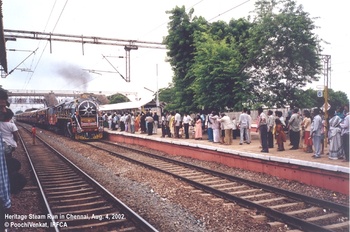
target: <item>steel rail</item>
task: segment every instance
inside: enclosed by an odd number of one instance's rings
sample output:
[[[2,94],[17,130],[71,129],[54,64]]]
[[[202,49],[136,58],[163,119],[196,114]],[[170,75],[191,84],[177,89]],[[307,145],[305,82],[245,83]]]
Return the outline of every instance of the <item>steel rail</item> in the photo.
[[[332,231],[332,230],[298,218],[256,203],[230,194],[192,180],[165,170],[144,162],[140,161],[134,159],[119,153],[113,152],[105,148],[100,147],[94,144],[88,143],[89,145],[127,160],[170,175],[185,181],[198,188],[230,201],[234,201],[242,205],[258,209],[264,212],[272,218],[279,221],[283,221],[288,224],[307,231]],[[102,141],[99,142],[121,147],[124,149],[131,150],[138,153],[141,153],[152,158],[158,159],[178,165],[193,169],[229,180],[243,183],[251,186],[260,188],[271,192],[280,194],[288,197],[288,198],[300,200],[311,204],[318,205],[324,208],[326,207],[338,212],[340,212],[348,217],[349,213],[349,207],[335,203],[322,200],[297,193],[256,182],[240,178],[220,172],[214,171],[172,159],[152,154],[151,153],[113,143]]]
[[[94,186],[97,186],[98,190],[103,193],[103,195],[112,200],[113,204],[117,205],[117,209],[118,208],[124,213],[129,216],[128,220],[132,221],[136,225],[137,225],[139,230],[144,231],[157,232],[159,231],[155,228],[129,207],[119,199],[115,196],[103,186],[84,171],[66,157],[56,149],[45,141],[40,135],[36,137],[42,142],[51,150],[56,154],[57,154],[59,158],[75,170],[81,176],[89,182]],[[45,203],[49,208],[49,203],[46,199]],[[44,189],[42,186],[41,189],[42,193],[44,193]],[[32,168],[34,169],[34,165],[31,161]],[[28,132],[28,128],[22,127]],[[53,215],[50,208],[50,215]],[[40,178],[37,176],[36,174],[37,178]]]
[[[27,158],[29,162],[36,181],[38,185],[39,190],[45,205],[47,211],[51,216],[51,222],[54,224],[52,225],[56,225],[56,222],[49,204],[45,193],[43,189],[43,187],[37,173],[36,169],[30,156],[22,136],[19,132],[18,135],[22,146],[26,154]],[[54,229],[57,232],[59,232],[59,230],[57,226],[55,226]]]

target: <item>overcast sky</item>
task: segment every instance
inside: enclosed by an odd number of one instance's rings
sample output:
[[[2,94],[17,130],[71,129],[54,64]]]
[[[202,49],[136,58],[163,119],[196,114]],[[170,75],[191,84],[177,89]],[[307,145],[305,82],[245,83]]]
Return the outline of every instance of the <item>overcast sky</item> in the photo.
[[[193,6],[195,15],[202,16],[211,22],[219,20],[228,21],[233,18],[247,17],[254,8],[254,0],[147,0],[130,0],[126,1],[108,0],[93,1],[89,0],[3,0],[3,23],[5,29],[60,33],[70,35],[78,35],[160,42],[167,33],[168,16],[165,12],[177,6],[185,5],[187,10]],[[18,51],[7,51],[7,56],[9,72],[18,66],[15,71],[4,79],[0,79],[0,85],[7,89],[34,90],[58,90],[138,92],[138,97],[149,98],[153,93],[145,88],[155,91],[159,88],[167,87],[172,78],[172,72],[169,64],[165,62],[166,50],[141,48],[131,52],[131,82],[127,83],[116,73],[101,72],[97,73],[91,73],[83,70],[115,71],[112,66],[101,56],[125,56],[124,47],[85,44],[83,54],[82,45],[78,43],[52,42],[52,53],[50,53],[50,45],[45,41],[22,39],[16,41],[8,41],[6,45],[7,49],[14,49]],[[305,11],[310,13],[311,17],[319,17],[316,21],[316,25],[320,27],[315,33],[330,44],[323,43],[324,54],[331,55],[332,72],[330,82],[330,86],[336,91],[340,90],[346,92],[350,97],[350,83],[349,32],[345,23],[350,21],[348,0],[327,1],[311,0],[298,0],[297,3],[303,5]],[[125,76],[125,59],[111,57],[107,59]],[[314,83],[308,87],[315,88],[324,83],[323,76],[319,83]],[[33,55],[29,54],[38,48],[37,52]]]

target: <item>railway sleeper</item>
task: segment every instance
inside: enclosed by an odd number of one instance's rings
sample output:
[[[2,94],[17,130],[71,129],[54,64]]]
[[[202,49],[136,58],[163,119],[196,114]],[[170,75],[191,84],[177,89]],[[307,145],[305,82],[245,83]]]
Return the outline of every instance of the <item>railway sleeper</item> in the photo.
[[[90,214],[91,215],[92,213],[96,214],[96,215],[105,213],[108,210],[112,210],[113,208],[112,206],[108,205],[106,206],[104,206],[96,208],[83,209],[75,210],[74,209],[69,211],[64,211],[54,212],[58,215],[59,214],[65,215],[69,214],[76,215]]]
[[[165,162],[161,160],[156,160],[153,162],[153,166],[160,167],[168,168],[169,166],[169,168],[174,166],[175,165],[171,164]]]
[[[62,171],[69,170],[71,169],[67,168],[63,162],[59,162],[61,163],[55,163],[55,165],[52,165],[48,164],[44,166],[45,165],[36,165],[36,167],[41,168],[39,169],[50,171],[50,170],[55,171]]]
[[[209,175],[202,175],[194,178],[192,178],[190,179],[198,182],[200,181],[200,182],[217,180],[221,178],[211,176]]]
[[[65,195],[71,193],[79,193],[88,191],[92,191],[94,189],[90,188],[81,188],[79,189],[67,191],[61,191],[49,192],[46,194],[53,195]]]
[[[106,204],[106,201],[100,200],[101,201],[96,201],[92,202],[82,203],[67,205],[60,205],[52,206],[51,208],[54,210],[68,210],[72,208],[72,209],[77,208],[81,209],[93,207],[97,207],[102,206]]]
[[[88,195],[88,196],[91,195],[98,195],[96,191],[91,189],[91,191],[84,192],[80,193],[68,194],[52,196],[48,196],[49,199],[52,200],[57,199],[61,200],[59,199],[64,199],[68,198],[69,199],[77,197],[82,197]]]
[[[287,212],[284,213],[291,216],[301,216],[312,213],[316,213],[322,211],[322,208],[318,207],[310,207],[310,208],[298,210]]]
[[[62,165],[63,166],[51,166],[53,167],[43,166],[35,165],[37,169],[48,171],[50,172],[53,171],[57,172],[58,171],[60,172],[69,171],[69,167],[68,169],[67,167]]]
[[[197,178],[202,178],[200,177],[205,178],[212,177],[212,175],[204,173],[199,171],[189,169],[185,169],[181,172],[172,172],[175,174],[183,176],[193,176]]]
[[[192,180],[197,180],[198,178],[198,180],[210,177],[210,175],[203,175],[203,173],[195,172],[193,173],[187,173],[189,174],[183,173],[185,174],[177,173],[173,173],[187,178],[188,178]]]
[[[75,179],[78,177],[76,173],[72,173],[70,174],[58,176],[49,176],[45,174],[39,175],[38,175],[40,178],[40,182],[41,180],[46,181],[56,181],[63,180],[61,181]]]
[[[260,198],[265,197],[270,197],[272,193],[262,193],[260,194],[252,195],[244,196],[240,197],[247,200],[249,199],[251,199],[258,198],[256,199]]]
[[[263,190],[261,189],[249,189],[240,191],[229,192],[229,194],[234,195],[239,195],[250,194],[256,192],[260,192]]]
[[[53,182],[54,181],[48,182],[41,182],[42,185],[46,185],[44,186],[50,188],[52,186],[61,186],[59,187],[68,186],[74,184],[80,184],[87,183],[81,180],[82,181],[73,181],[73,180],[68,182],[64,181],[60,181],[56,182],[57,181]]]
[[[337,217],[341,216],[341,214],[337,213],[329,213],[331,214],[326,214],[321,216],[311,217],[312,218],[307,218],[306,221],[311,222],[319,221],[323,220]]]
[[[286,200],[288,198],[282,197],[275,197],[277,198],[265,199],[266,200],[253,201],[253,203],[259,204],[263,204],[274,203],[282,200]]]
[[[174,173],[182,173],[182,172],[186,173],[188,171],[184,168],[181,168],[181,169],[173,167],[163,167],[162,165],[158,166],[156,166],[152,164],[151,165],[151,166],[159,169],[164,170],[167,172]]]
[[[236,184],[232,182],[227,182],[225,183],[216,184],[210,185],[210,186],[214,188],[220,188],[221,191],[224,190],[235,188],[237,186],[232,186],[232,185]],[[225,187],[227,186],[231,186],[233,187],[226,188],[228,189],[222,188],[220,187]]]
[[[335,224],[323,226],[327,229],[333,230],[338,229],[342,229],[346,231],[349,231],[349,221],[347,221],[338,223]]]
[[[219,178],[210,178],[202,181],[198,181],[202,184],[212,186],[218,185],[220,182],[220,184],[226,180]]]
[[[304,205],[304,202],[294,202],[295,203],[278,204],[280,205],[269,206],[269,208],[276,210],[280,210],[288,208],[297,207],[304,207],[305,203]]]
[[[187,169],[183,167],[179,166],[180,167],[171,167],[167,168],[161,167],[162,168],[169,172],[182,172],[187,171]]]
[[[38,169],[37,167],[37,173],[40,177],[40,175],[45,176],[52,177],[61,176],[78,175],[75,172],[70,169],[68,169],[64,171],[50,171],[43,169]]]
[[[231,186],[222,188],[219,186],[215,186],[221,191],[234,190],[245,189],[249,187],[245,185],[240,185],[238,186],[236,185],[235,186]],[[231,185],[234,185],[234,184],[235,183],[231,183]]]
[[[331,213],[327,214],[313,217],[310,217],[306,219],[305,220],[309,222],[319,224],[323,226],[334,225],[338,224],[339,227],[334,227],[338,229],[343,228],[344,228],[343,222],[347,222],[347,229],[349,226],[349,221],[347,220],[342,220],[341,218],[341,214],[337,213]]]
[[[195,171],[187,170],[185,170],[181,172],[178,171],[172,172],[174,174],[186,177],[187,176],[197,175],[201,174],[199,173]],[[203,175],[199,175],[201,176]]]
[[[77,198],[63,199],[65,200],[59,199],[61,200],[50,201],[51,204],[68,204],[80,202],[82,203],[87,202],[91,202],[89,201],[101,199],[101,197],[97,195],[95,196],[89,196],[76,199]]]
[[[59,190],[77,189],[78,187],[78,189],[85,188],[89,187],[89,185],[85,183],[83,184],[72,185],[72,184],[68,186],[63,186],[53,187],[44,185],[44,188],[48,190],[48,191]]]

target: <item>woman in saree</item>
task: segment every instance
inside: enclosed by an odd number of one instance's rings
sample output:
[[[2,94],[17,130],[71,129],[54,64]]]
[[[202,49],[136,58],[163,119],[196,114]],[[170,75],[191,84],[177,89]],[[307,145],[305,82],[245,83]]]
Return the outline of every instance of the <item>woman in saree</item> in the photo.
[[[342,121],[342,120],[338,115],[334,115],[329,121],[329,130],[328,134],[329,148],[329,159],[337,160],[337,159],[342,157],[343,153],[342,150],[342,146],[341,131],[340,124]]]
[[[286,134],[285,134],[281,120],[277,118],[276,120],[275,118],[275,134],[278,146],[277,152],[278,151],[284,151],[284,142],[286,142]]]

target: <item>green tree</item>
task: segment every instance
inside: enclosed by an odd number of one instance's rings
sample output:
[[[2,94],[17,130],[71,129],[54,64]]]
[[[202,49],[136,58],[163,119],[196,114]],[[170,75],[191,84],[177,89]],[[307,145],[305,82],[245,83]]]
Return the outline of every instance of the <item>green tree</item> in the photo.
[[[168,86],[170,87],[160,89],[159,92],[159,101],[161,102],[165,102],[166,104],[164,108],[164,110],[168,111],[172,111],[177,109],[177,106],[173,104],[173,100],[175,93],[175,88],[172,86]]]
[[[256,2],[256,6],[254,24],[249,30],[250,37],[248,46],[249,50],[249,61],[246,66],[246,71],[250,76],[252,82],[256,83],[254,93],[264,104],[281,106],[290,103],[296,99],[298,91],[307,84],[319,79],[318,75],[321,67],[319,53],[320,52],[319,39],[313,32],[316,27],[308,13],[304,12],[302,6],[297,6],[294,0],[263,0]]]
[[[320,98],[318,97],[317,96],[317,91],[310,88],[306,90],[297,90],[295,101],[292,103],[299,108],[304,109],[309,109],[322,106],[322,103],[321,106],[319,102]],[[322,97],[321,101],[323,99]]]
[[[250,90],[252,84],[247,81],[248,79],[243,70],[244,65],[247,61],[246,42],[250,35],[247,32],[251,25],[246,19],[239,19],[237,20],[231,20],[228,24],[222,21],[217,22],[207,25],[205,32],[195,32],[195,44],[196,48],[195,57],[195,62],[192,66],[191,70],[196,78],[192,87],[195,94],[195,102],[200,106],[210,109],[223,110],[232,109],[241,110],[243,104],[252,99]]]
[[[239,73],[242,62],[242,57],[234,43],[226,44],[227,40],[215,41],[208,33],[199,33],[197,35],[199,41],[196,46],[197,50],[195,58],[195,63],[192,67],[192,72],[196,78],[192,86],[193,91],[195,94],[195,103],[203,108],[221,110],[234,107],[237,104],[242,103],[242,97],[246,91],[244,91],[246,83],[243,75]]]
[[[190,111],[197,107],[196,106],[193,99],[194,95],[193,89],[190,89],[195,77],[189,72],[194,61],[194,55],[195,49],[193,37],[195,31],[200,31],[203,24],[207,22],[201,18],[193,20],[192,17],[193,9],[187,14],[184,6],[182,7],[177,7],[166,13],[171,14],[168,29],[169,34],[165,38],[164,42],[169,50],[167,54],[169,58],[168,60],[170,63],[174,72],[173,80],[174,86],[172,105],[173,108],[183,111]]]
[[[346,105],[349,105],[349,100],[346,93],[341,91],[335,91],[332,89],[328,89],[328,102],[332,109],[336,110],[338,107],[342,107]],[[323,106],[323,103],[322,104]]]
[[[169,49],[168,53],[169,61],[171,65],[174,72],[173,80],[174,84],[173,94],[173,99],[172,104],[174,108],[184,110],[188,106],[192,105],[193,99],[193,92],[187,87],[191,84],[192,80],[190,77],[186,77],[193,58],[193,50],[194,52],[193,42],[191,38],[193,31],[191,25],[191,14],[187,14],[184,6],[182,7],[177,7],[171,11],[166,13],[173,14],[169,17],[171,21],[168,23],[169,33],[165,39],[165,43]]]
[[[117,94],[119,93],[112,95],[107,97],[107,98],[110,102],[110,104],[120,103],[125,102],[130,102],[130,100],[125,96],[121,94]]]
[[[296,106],[300,108],[312,108],[316,107],[320,108],[324,105],[325,101],[324,97],[317,97],[317,90],[315,90],[310,88],[306,90],[298,90],[296,95],[298,95],[293,103]],[[342,107],[349,104],[349,100],[345,92],[339,91],[335,91],[329,88],[328,93],[328,103],[331,107],[332,110],[334,110],[338,108],[338,107]]]

